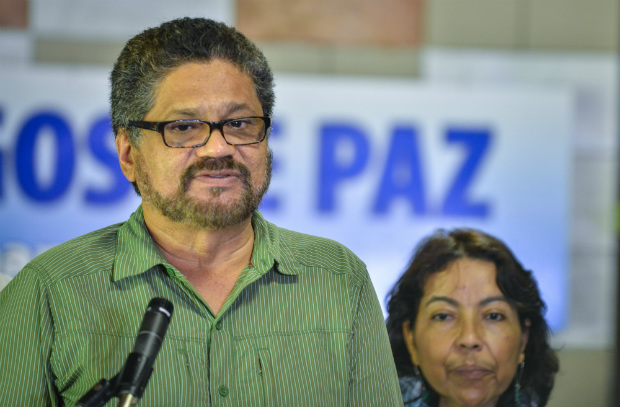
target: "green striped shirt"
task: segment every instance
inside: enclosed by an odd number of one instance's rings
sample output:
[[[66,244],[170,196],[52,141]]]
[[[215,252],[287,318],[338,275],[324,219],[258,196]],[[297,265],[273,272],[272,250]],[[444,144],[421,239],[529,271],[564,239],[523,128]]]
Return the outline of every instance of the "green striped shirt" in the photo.
[[[165,297],[174,304],[174,314],[140,406],[226,406],[403,406],[397,377],[380,306],[365,266],[351,251],[335,242],[282,229],[268,222],[257,211],[252,218],[255,239],[251,262],[242,273],[218,315],[214,316],[201,298],[180,272],[166,262],[149,235],[140,207],[128,221],[99,230],[57,246],[31,261],[0,293],[0,406],[72,406],[102,378],[109,379],[118,373],[132,349],[147,304],[154,297]],[[119,400],[113,399],[105,406],[116,406]]]

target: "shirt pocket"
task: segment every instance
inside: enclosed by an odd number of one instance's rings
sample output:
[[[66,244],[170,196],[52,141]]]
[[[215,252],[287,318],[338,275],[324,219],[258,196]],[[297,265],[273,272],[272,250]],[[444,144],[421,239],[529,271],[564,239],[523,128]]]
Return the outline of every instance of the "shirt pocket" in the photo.
[[[208,380],[207,344],[199,341],[192,341],[181,338],[167,337],[160,353],[154,367],[154,376],[151,380],[155,379],[156,368],[164,373],[156,378],[158,379],[146,387],[153,385],[150,391],[158,390],[158,399],[166,402],[153,403],[152,405],[172,405],[200,407],[209,405]]]
[[[239,391],[238,404],[261,405],[266,407],[281,406],[291,406],[346,405],[348,392],[349,374],[348,332],[315,331],[307,332],[273,334],[247,338],[239,338],[235,341],[237,360],[237,376]]]
[[[50,357],[50,364],[54,378],[54,386],[66,405],[75,403],[97,383],[103,379],[109,380],[117,374],[122,367],[129,352],[125,349],[131,349],[133,338],[107,334],[72,332],[59,330],[56,336],[53,348]]]
[[[273,388],[275,383],[272,364],[272,359],[269,348],[257,348],[258,364],[258,373],[260,382],[262,389],[263,407],[271,407],[274,393],[274,389]]]

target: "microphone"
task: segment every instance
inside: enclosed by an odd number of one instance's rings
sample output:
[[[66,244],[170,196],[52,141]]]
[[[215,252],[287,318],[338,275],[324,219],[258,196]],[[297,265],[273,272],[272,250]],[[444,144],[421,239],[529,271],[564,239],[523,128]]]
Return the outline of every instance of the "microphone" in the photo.
[[[153,298],[148,305],[137,336],[133,350],[129,355],[125,364],[119,373],[116,388],[119,399],[119,407],[134,407],[142,395],[153,370],[152,366],[159,351],[172,316],[173,306],[171,302],[163,298]]]

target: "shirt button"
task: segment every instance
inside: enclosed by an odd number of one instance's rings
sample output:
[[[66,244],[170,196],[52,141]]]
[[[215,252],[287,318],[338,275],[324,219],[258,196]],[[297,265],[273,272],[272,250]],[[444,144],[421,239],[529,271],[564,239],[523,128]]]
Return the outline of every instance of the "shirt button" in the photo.
[[[223,323],[220,321],[218,321],[215,326],[216,330],[222,330],[223,326]]]
[[[223,397],[227,397],[229,393],[229,389],[224,385],[220,385],[218,389],[218,393]]]

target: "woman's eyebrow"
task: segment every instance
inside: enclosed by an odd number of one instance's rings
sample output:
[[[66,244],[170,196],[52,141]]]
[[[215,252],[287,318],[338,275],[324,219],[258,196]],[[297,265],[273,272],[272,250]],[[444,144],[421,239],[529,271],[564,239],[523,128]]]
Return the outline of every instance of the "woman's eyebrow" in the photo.
[[[508,300],[503,296],[492,296],[494,297],[489,297],[481,301],[480,301],[479,305],[482,306],[484,306],[494,302],[503,302],[509,304],[510,304]]]
[[[428,306],[433,303],[438,302],[445,302],[451,305],[456,307],[460,304],[455,300],[449,297],[443,296],[432,296],[425,304],[425,306]]]
[[[456,307],[460,306],[459,302],[449,297],[443,296],[433,296],[423,305],[428,306],[433,303],[438,302],[444,302]],[[485,306],[491,303],[496,302],[502,302],[510,304],[508,300],[503,296],[494,296],[483,299],[479,302],[479,306]]]

